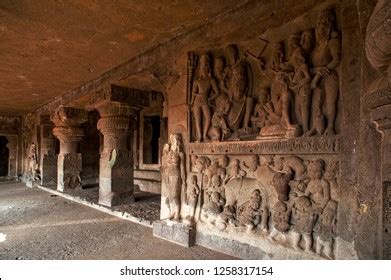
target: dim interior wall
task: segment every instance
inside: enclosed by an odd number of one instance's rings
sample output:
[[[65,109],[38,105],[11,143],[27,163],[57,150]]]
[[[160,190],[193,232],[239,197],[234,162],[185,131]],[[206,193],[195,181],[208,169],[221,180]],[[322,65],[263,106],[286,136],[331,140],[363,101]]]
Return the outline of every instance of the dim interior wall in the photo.
[[[0,135],[5,136],[8,142],[7,147],[9,151],[8,173],[9,178],[17,178],[21,175],[22,169],[22,146],[21,148],[22,138],[21,129],[22,119],[21,117],[11,116],[0,116]]]
[[[80,151],[82,155],[82,169],[81,174],[82,184],[97,184],[99,180],[99,164],[101,144],[102,136],[97,127],[97,123],[100,117],[98,111],[91,111],[88,115],[88,121],[83,124],[85,135],[80,143]]]

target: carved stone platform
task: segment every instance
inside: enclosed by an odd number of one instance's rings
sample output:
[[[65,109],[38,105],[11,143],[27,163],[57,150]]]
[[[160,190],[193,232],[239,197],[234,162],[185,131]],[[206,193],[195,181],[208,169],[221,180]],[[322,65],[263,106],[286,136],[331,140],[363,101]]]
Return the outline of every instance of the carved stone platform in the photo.
[[[167,220],[160,220],[153,223],[153,236],[158,237],[185,247],[190,247],[194,245],[195,241],[195,231],[194,227],[173,221]]]

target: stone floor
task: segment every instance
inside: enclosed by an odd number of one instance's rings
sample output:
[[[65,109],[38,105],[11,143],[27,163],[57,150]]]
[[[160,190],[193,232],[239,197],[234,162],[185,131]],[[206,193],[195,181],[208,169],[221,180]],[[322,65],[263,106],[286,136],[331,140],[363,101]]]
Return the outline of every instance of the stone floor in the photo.
[[[135,203],[127,205],[123,205],[112,207],[112,209],[116,211],[123,212],[138,219],[143,221],[146,224],[152,225],[153,221],[160,219],[160,194],[149,193],[140,191],[134,191],[135,199]],[[64,194],[69,195],[82,201],[88,202],[92,204],[98,205],[99,195],[99,189],[98,185],[92,185],[87,188],[85,188],[75,191],[65,191]],[[56,190],[56,186],[47,186],[43,188],[45,189]]]
[[[190,248],[185,248],[157,238],[152,237],[152,229],[101,212],[96,210],[70,201],[38,189],[30,189],[19,183],[4,183],[0,184],[0,259],[232,259],[232,257],[198,246]]]

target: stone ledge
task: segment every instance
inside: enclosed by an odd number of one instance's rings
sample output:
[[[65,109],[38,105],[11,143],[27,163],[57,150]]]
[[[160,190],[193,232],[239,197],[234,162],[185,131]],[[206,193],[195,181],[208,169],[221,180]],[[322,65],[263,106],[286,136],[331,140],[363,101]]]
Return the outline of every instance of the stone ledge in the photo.
[[[97,210],[111,215],[126,220],[142,225],[147,227],[152,228],[152,222],[148,220],[138,218],[133,216],[128,213],[115,210],[106,207],[86,200],[78,197],[74,197],[68,194],[59,192],[59,191],[51,189],[38,185],[37,187],[40,189],[53,194],[57,195],[74,202],[93,208]]]
[[[195,244],[242,259],[283,260],[326,260],[326,259],[318,255],[301,251],[296,251],[273,242],[259,236],[248,237],[239,240],[239,237],[231,233],[211,231],[208,226],[202,223],[197,223],[197,230]]]

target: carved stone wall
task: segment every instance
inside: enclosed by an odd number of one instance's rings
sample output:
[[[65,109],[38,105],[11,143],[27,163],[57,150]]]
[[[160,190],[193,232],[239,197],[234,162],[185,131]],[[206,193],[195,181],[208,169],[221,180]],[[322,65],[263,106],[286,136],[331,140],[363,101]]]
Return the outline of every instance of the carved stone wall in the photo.
[[[186,181],[181,190],[181,212],[179,222],[196,230],[196,243],[246,258],[357,258],[359,247],[354,244],[359,207],[357,189],[357,160],[356,153],[359,130],[359,115],[354,113],[359,107],[351,108],[349,104],[359,104],[360,88],[356,88],[358,93],[354,96],[351,89],[360,84],[360,65],[354,62],[359,60],[360,49],[343,56],[344,48],[353,48],[348,41],[357,42],[361,38],[348,30],[350,20],[357,20],[353,2],[347,2],[340,5],[332,1],[326,1],[282,26],[266,22],[272,27],[264,33],[253,37],[242,35],[243,40],[229,41],[224,39],[188,49],[176,62],[181,76],[177,83],[170,87],[168,94],[168,129],[170,133],[180,133],[186,156]],[[162,218],[169,218],[166,205],[162,202]],[[167,224],[175,225],[175,220],[167,219]]]

